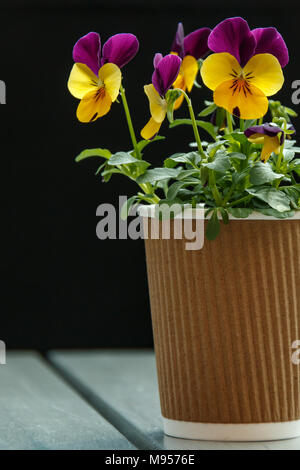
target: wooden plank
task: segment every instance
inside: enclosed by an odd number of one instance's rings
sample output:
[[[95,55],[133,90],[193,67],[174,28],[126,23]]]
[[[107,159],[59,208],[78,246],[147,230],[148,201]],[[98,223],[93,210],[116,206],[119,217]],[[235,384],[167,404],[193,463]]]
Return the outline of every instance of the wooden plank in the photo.
[[[113,351],[95,351],[53,352],[49,353],[49,359],[74,386],[111,422],[138,447],[146,449],[191,450],[300,450],[300,438],[294,439],[270,442],[230,443],[186,440],[168,437],[163,434],[158,397],[154,355],[152,351],[125,351],[115,350]]]
[[[79,449],[136,449],[133,445],[73,390],[35,353],[21,352],[17,353],[7,352],[7,365],[0,365],[0,449],[4,450]]]

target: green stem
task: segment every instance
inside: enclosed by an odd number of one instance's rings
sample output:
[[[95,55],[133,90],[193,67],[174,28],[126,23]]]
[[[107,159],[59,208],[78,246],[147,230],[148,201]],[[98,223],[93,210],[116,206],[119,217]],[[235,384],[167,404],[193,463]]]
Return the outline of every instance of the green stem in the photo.
[[[249,195],[246,196],[240,199],[233,202],[226,206],[227,208],[230,207],[234,206],[247,201],[250,200],[253,196],[249,194]]]
[[[292,172],[290,175],[292,180],[292,184],[297,184],[297,182],[294,177]]]
[[[263,118],[262,116],[259,120],[259,125],[262,125],[263,123]]]
[[[233,132],[233,128],[231,114],[227,111],[226,110],[227,126],[230,134],[231,133]]]
[[[216,185],[215,177],[214,172],[213,170],[209,170],[209,184],[211,188],[213,196],[217,205],[218,206],[222,206],[222,199],[218,189]]]
[[[192,123],[193,130],[197,145],[200,156],[205,159],[206,157],[202,145],[198,129],[192,104],[191,100],[188,96],[183,90],[179,89],[176,88],[177,91],[181,92],[184,96],[188,106],[190,116]]]
[[[149,195],[149,197],[145,199],[149,202],[155,203],[159,203],[160,199],[155,193],[153,186],[149,183],[140,183],[142,184],[137,183],[140,188],[144,191],[145,195]],[[136,182],[136,180],[132,175],[126,165],[121,166],[123,167],[118,167],[120,171],[120,173],[126,176],[132,180]]]
[[[245,124],[243,119],[240,119],[240,131],[243,132],[244,132],[244,130]]]
[[[285,120],[284,125],[284,131],[283,129],[284,137],[283,142],[280,148],[280,153],[279,153],[276,165],[276,171],[279,172],[280,172],[280,169],[283,156],[283,152],[284,148],[285,138],[287,127],[287,123]]]
[[[160,199],[155,193],[151,184],[149,183],[142,183],[138,186],[143,190],[145,194],[150,195],[151,195],[151,201],[155,203],[159,203]],[[150,199],[150,196],[147,198]]]
[[[141,160],[142,158],[141,154],[138,147],[135,132],[133,126],[131,117],[128,104],[126,97],[125,90],[122,83],[120,87],[120,92],[125,113],[130,134],[136,158]],[[143,199],[149,201],[147,202],[159,203],[160,199],[155,193],[153,188],[150,183],[146,183],[138,185],[143,190],[145,194],[149,194],[149,197]],[[128,176],[133,179],[129,171]]]
[[[283,157],[283,153],[285,141],[285,139],[287,128],[287,124],[286,119],[284,123],[284,128],[283,133],[284,137],[283,142],[280,148],[280,153],[279,153],[276,165],[276,172],[279,173]],[[275,187],[277,190],[281,182],[281,178],[276,181]]]
[[[155,203],[155,204],[159,203],[160,199],[156,196],[156,198],[152,197],[148,197],[141,193],[138,193],[139,198],[142,200],[147,202],[151,204]]]
[[[226,197],[224,198],[223,205],[227,205],[226,204],[230,199],[235,189],[235,185],[232,185]]]
[[[122,84],[121,83],[120,91],[123,105],[127,121],[130,134],[133,146],[135,152],[136,158],[141,159],[141,155],[137,145],[137,142],[134,130],[130,113],[126,97],[125,90]]]

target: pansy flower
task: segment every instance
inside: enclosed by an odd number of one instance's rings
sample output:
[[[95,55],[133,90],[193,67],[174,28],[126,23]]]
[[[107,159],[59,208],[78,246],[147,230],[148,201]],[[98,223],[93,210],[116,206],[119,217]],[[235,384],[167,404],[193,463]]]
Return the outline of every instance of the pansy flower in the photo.
[[[284,131],[274,123],[266,123],[262,125],[253,126],[246,129],[244,133],[250,142],[259,144],[263,144],[261,155],[261,159],[265,162],[269,159],[273,151],[277,156],[280,152],[280,148],[284,141]],[[293,125],[288,130],[294,130]]]
[[[189,92],[192,90],[199,68],[197,60],[206,56],[209,51],[208,45],[207,43],[208,37],[211,31],[209,28],[202,28],[194,31],[186,36],[184,36],[184,31],[182,23],[179,23],[178,25],[176,34],[171,49],[171,53],[178,55],[182,60],[180,71],[178,76],[173,86]],[[178,109],[181,105],[184,98],[184,94],[182,94],[176,101],[174,105],[174,109]]]
[[[289,59],[287,47],[282,37],[276,29],[272,27],[250,30],[248,24],[243,18],[228,18],[215,27],[208,38],[208,46],[215,53],[206,58],[201,68],[201,76],[206,86],[214,91],[214,101],[216,105],[224,108],[232,114],[244,119],[255,119],[264,116],[268,109],[268,101],[267,96],[272,96],[280,90],[284,81],[282,69],[287,64]]]
[[[101,55],[101,42],[99,33],[91,32],[78,40],[73,49],[73,58],[75,63],[72,69],[68,82],[68,89],[73,96],[81,100],[77,109],[77,116],[80,122],[89,122],[93,121],[109,112],[112,103],[117,99],[121,84],[121,73],[120,69],[130,61],[137,53],[139,46],[137,38],[132,34],[127,33],[117,34],[111,37],[103,46]]]
[[[158,132],[167,114],[167,105],[166,94],[176,79],[180,70],[181,60],[177,55],[168,54],[164,57],[159,53],[154,56],[154,71],[152,77],[152,83],[144,86],[144,90],[149,100],[151,118],[141,132],[143,138],[148,140],[153,138]]]

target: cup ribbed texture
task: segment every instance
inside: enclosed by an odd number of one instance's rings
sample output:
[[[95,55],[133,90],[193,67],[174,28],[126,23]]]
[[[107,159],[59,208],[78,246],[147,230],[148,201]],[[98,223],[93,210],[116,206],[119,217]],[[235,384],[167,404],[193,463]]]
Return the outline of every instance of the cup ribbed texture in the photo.
[[[207,423],[254,423],[287,421],[300,419],[300,366],[292,363],[292,343],[300,337],[300,220],[273,221],[269,220],[232,220],[229,225],[223,226],[219,237],[214,241],[205,240],[204,247],[197,251],[186,251],[185,246],[186,240],[149,239],[145,241],[153,328],[162,413],[164,417],[171,419]]]

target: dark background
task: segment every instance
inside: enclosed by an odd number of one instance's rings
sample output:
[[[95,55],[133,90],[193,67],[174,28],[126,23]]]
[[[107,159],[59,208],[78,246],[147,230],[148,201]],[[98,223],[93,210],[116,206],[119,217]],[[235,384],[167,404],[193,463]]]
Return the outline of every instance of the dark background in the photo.
[[[278,98],[291,105],[291,83],[300,77],[298,62],[299,18],[296,1],[275,2],[269,1],[254,2],[171,0],[47,1],[40,2],[1,0],[0,15],[1,78],[7,85],[7,104],[0,107],[3,219],[2,266],[3,270],[0,337],[11,348],[108,347],[139,347],[152,345],[152,338],[143,241],[119,240],[100,241],[96,237],[96,207],[103,202],[117,203],[119,194],[131,196],[136,190],[135,184],[117,176],[108,184],[104,184],[94,174],[98,162],[92,159],[76,165],[73,158],[84,148],[103,147],[114,151],[130,149],[130,140],[121,105],[114,104],[109,115],[86,126],[76,120],[75,112],[78,101],[67,92],[66,84],[72,65],[72,47],[78,38],[90,31],[99,31],[103,44],[110,35],[120,32],[132,32],[138,36],[140,43],[139,55],[124,69],[124,82],[137,134],[149,118],[147,99],[143,92],[143,85],[151,81],[153,53],[157,52],[168,53],[179,21],[184,23],[186,34],[202,26],[213,27],[224,18],[231,16],[244,16],[252,28],[275,25],[284,36],[290,51],[290,63],[285,70],[286,84]],[[179,128],[169,131],[169,142],[155,143],[145,154],[145,159],[158,163],[169,154],[185,149],[192,138],[190,128]],[[198,110],[204,97],[210,99],[211,91],[194,89],[193,104]],[[167,125],[160,134],[167,135]]]

